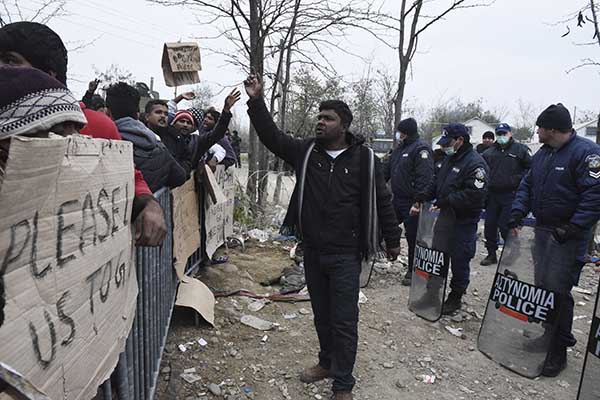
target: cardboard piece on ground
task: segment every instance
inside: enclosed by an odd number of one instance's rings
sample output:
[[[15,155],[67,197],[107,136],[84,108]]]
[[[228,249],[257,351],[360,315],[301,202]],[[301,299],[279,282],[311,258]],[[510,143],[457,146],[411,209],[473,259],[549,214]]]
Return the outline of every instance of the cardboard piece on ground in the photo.
[[[195,187],[195,179],[193,175],[184,185],[172,190],[172,197],[173,211],[172,215],[173,223],[173,256],[175,261],[174,265],[180,280],[184,273],[184,270],[187,260],[200,246],[201,241],[199,217],[199,205]]]
[[[175,87],[187,84],[192,84],[200,82],[198,73],[201,69],[201,60],[200,51],[197,43],[191,42],[185,43],[165,43],[163,50],[162,60],[161,64],[166,85],[170,87]]]
[[[50,398],[63,400],[92,398],[96,394],[98,386],[110,376],[123,349],[134,318],[137,292],[137,281],[132,249],[131,213],[134,192],[132,144],[128,142],[104,140],[75,135],[68,138],[12,138],[6,172],[0,194],[0,280],[5,289],[4,321],[0,327],[0,362],[16,371],[23,379]]]
[[[198,312],[203,318],[213,326],[214,326],[214,311],[215,299],[213,294],[205,284],[198,280],[187,276],[183,276],[178,287],[176,302],[176,306],[182,306],[192,308]]]

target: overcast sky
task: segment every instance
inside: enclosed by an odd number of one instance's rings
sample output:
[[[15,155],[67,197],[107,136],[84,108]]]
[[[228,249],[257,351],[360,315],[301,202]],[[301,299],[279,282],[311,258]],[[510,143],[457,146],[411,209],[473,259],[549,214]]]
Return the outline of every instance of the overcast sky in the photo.
[[[585,57],[600,59],[600,48],[575,46],[574,42],[591,41],[592,31],[589,23],[583,31],[570,24],[572,33],[564,39],[560,37],[566,30],[565,24],[551,26],[587,2],[583,0],[497,0],[493,6],[459,11],[432,27],[421,39],[406,92],[409,103],[425,109],[445,99],[459,97],[467,102],[481,97],[486,107],[495,110],[509,110],[508,120],[514,119],[518,99],[534,104],[539,112],[550,103],[562,102],[571,109],[600,111],[600,68],[588,67],[566,74],[567,70],[575,66]],[[215,32],[215,26],[199,26],[194,16],[179,7],[165,7],[151,4],[143,0],[69,0],[67,6],[68,16],[52,19],[49,24],[70,47],[96,39],[92,45],[69,54],[69,86],[79,97],[83,94],[90,79],[94,78],[94,67],[104,71],[111,63],[130,70],[139,81],[149,82],[151,76],[155,78],[155,88],[164,97],[171,97],[174,89],[165,87],[160,65],[162,46],[165,41],[184,41]],[[350,49],[372,59],[374,67],[397,71],[396,54],[363,32],[355,32],[347,41]],[[243,81],[242,72],[224,64],[222,57],[203,51],[203,70],[200,78],[216,87]],[[344,54],[331,54],[332,62],[344,79],[358,79],[367,69],[363,61]],[[42,0],[18,0],[25,14],[29,15],[42,4]],[[214,46],[227,48],[225,43],[198,41],[201,47]],[[392,10],[400,5],[398,0],[388,0],[386,6]],[[224,92],[213,101],[220,108]]]

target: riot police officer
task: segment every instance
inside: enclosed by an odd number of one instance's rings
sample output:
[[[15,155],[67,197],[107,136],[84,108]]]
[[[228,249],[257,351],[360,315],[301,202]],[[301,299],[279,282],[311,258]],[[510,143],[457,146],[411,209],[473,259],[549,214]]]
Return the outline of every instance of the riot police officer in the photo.
[[[384,172],[386,180],[391,180],[391,186],[393,194],[393,205],[399,222],[404,224],[408,246],[408,270],[402,281],[402,285],[409,286],[411,282],[414,253],[418,223],[418,215],[411,215],[410,211],[413,206],[418,209],[426,197],[433,179],[433,160],[431,147],[421,140],[418,131],[417,122],[412,117],[401,121],[398,125],[396,134],[397,146],[392,152],[388,161],[384,166]]]
[[[451,243],[450,260],[452,275],[450,285],[451,291],[443,306],[442,314],[450,314],[461,308],[461,299],[468,286],[470,278],[470,261],[475,256],[477,226],[480,214],[485,202],[488,180],[488,169],[484,160],[474,149],[470,141],[470,135],[465,125],[458,123],[452,123],[444,127],[442,136],[437,144],[441,146],[446,155],[440,166],[435,172],[434,184],[430,193],[430,198],[434,198],[435,207],[441,209],[448,209],[455,213],[455,223]]]
[[[542,373],[546,376],[557,376],[567,365],[567,347],[574,346],[576,341],[571,332],[572,326],[574,302],[571,293],[572,287],[578,283],[579,275],[583,266],[587,240],[590,236],[591,229],[600,217],[600,146],[584,138],[579,137],[572,129],[572,121],[569,112],[561,103],[550,106],[540,114],[537,121],[539,141],[544,144],[532,158],[531,169],[520,184],[511,212],[510,229],[518,227],[525,216],[531,211],[536,219],[536,242],[544,242],[564,249],[565,257],[571,257],[572,261],[561,263],[559,267],[547,265],[536,266],[535,274],[543,273],[543,286],[551,285],[550,289],[561,293],[564,297],[562,308],[558,318],[558,328],[552,342]],[[514,235],[518,234],[518,230],[513,230]],[[536,276],[536,282],[540,281],[540,277]]]
[[[483,152],[482,156],[488,165],[490,172],[486,210],[485,227],[484,231],[488,256],[481,261],[480,265],[485,266],[497,263],[497,240],[499,231],[502,238],[506,241],[508,232],[507,224],[510,218],[511,207],[516,192],[523,177],[529,169],[531,164],[531,158],[530,149],[525,145],[515,142],[512,136],[511,127],[505,123],[501,123],[496,128],[496,141],[489,149]]]

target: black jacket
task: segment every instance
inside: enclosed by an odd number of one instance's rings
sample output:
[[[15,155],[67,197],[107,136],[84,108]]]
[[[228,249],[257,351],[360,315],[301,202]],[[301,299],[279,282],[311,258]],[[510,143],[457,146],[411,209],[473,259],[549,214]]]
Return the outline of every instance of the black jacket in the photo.
[[[479,154],[483,154],[484,152],[492,147],[492,145],[486,145],[482,143],[481,143],[476,146],[476,150]]]
[[[456,154],[445,157],[436,169],[435,181],[429,196],[436,199],[441,208],[451,207],[456,215],[457,223],[470,223],[478,221],[485,203],[488,181],[488,167],[482,157],[475,151],[471,143],[464,143]]]
[[[489,184],[488,188],[489,192],[515,192],[518,188],[521,181],[531,166],[531,158],[530,149],[526,146],[516,142],[511,138],[508,144],[504,147],[496,143],[486,150],[482,155],[488,166],[490,171]]]
[[[433,180],[434,168],[431,147],[417,137],[406,138],[400,147],[394,149],[388,161],[384,163],[384,174],[386,181],[390,180],[395,203],[397,201],[409,203],[419,202],[423,201],[426,197]]]
[[[316,143],[310,154],[306,154],[315,139],[300,140],[292,138],[279,130],[269,114],[263,98],[248,100],[248,113],[262,143],[277,156],[293,166],[296,172],[297,180],[282,230],[287,233],[292,233],[302,236],[305,245],[326,254],[366,252],[368,247],[367,231],[369,223],[367,206],[369,194],[367,188],[368,168],[360,168],[370,151],[363,145],[364,141],[348,133],[349,147],[334,160]],[[375,157],[377,201],[377,209],[381,231],[388,248],[398,247],[401,233],[391,202],[391,196],[386,187],[380,164]],[[299,172],[307,155],[308,161],[305,181],[303,187],[303,201],[302,210],[297,210],[300,181]]]
[[[191,135],[184,135],[180,134],[178,129],[170,125],[165,128],[161,129],[156,132],[160,137],[162,142],[167,148],[176,161],[183,167],[188,178],[192,169],[192,153],[190,147]]]
[[[115,121],[118,129],[123,139],[133,143],[134,161],[137,169],[140,170],[151,191],[155,192],[163,187],[173,188],[182,185],[186,180],[186,172],[171,155],[169,151],[162,143],[158,141],[154,133],[140,121],[129,117],[125,117]]]

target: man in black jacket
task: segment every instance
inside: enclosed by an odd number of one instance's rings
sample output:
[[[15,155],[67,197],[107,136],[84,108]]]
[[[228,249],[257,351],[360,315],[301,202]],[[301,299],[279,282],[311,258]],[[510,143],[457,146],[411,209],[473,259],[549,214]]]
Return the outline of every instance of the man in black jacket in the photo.
[[[378,219],[387,247],[388,258],[395,260],[399,254],[400,231],[379,165],[376,161],[374,176],[369,176],[368,162],[370,153],[361,140],[348,131],[352,118],[351,112],[346,104],[338,100],[321,102],[314,139],[298,140],[286,135],[277,128],[265,105],[262,93],[262,84],[256,76],[250,76],[244,83],[249,96],[248,113],[262,143],[277,156],[295,167],[297,182],[282,229],[302,237],[304,245],[305,274],[314,314],[314,320],[320,345],[319,364],[302,372],[301,377],[302,382],[313,382],[333,376],[334,400],[352,400],[352,391],[355,381],[352,375],[356,355],[357,341],[359,278],[362,258],[368,250],[368,231],[373,221],[368,219],[373,207],[368,207],[370,194],[366,187],[376,183],[376,208]]]
[[[531,165],[531,153],[528,147],[513,140],[510,125],[501,122],[496,129],[496,142],[488,149],[482,155],[490,170],[490,180],[488,191],[486,210],[485,228],[484,232],[488,254],[486,258],[481,261],[482,266],[497,264],[498,231],[505,242],[508,236],[508,224],[510,217],[511,207],[521,180],[525,176]]]
[[[476,249],[476,237],[478,221],[485,202],[488,178],[488,168],[482,157],[473,149],[468,131],[465,125],[458,123],[451,123],[444,127],[442,138],[438,142],[446,156],[436,170],[432,196],[435,200],[435,206],[440,209],[447,209],[455,214],[454,231],[450,242],[452,248],[450,256],[452,274],[452,278],[450,283],[451,291],[443,306],[442,314],[450,314],[461,308],[461,300],[468,286],[470,278],[470,261],[474,257]]]
[[[391,186],[393,194],[393,205],[399,222],[404,224],[406,237],[408,244],[408,269],[401,285],[410,286],[411,282],[418,223],[418,214],[411,215],[410,210],[414,206],[417,210],[426,197],[433,179],[433,162],[432,151],[429,145],[422,141],[418,133],[417,123],[412,117],[401,121],[397,128],[397,138],[398,145],[393,151],[388,161],[384,165],[384,175],[386,180],[391,180]]]

